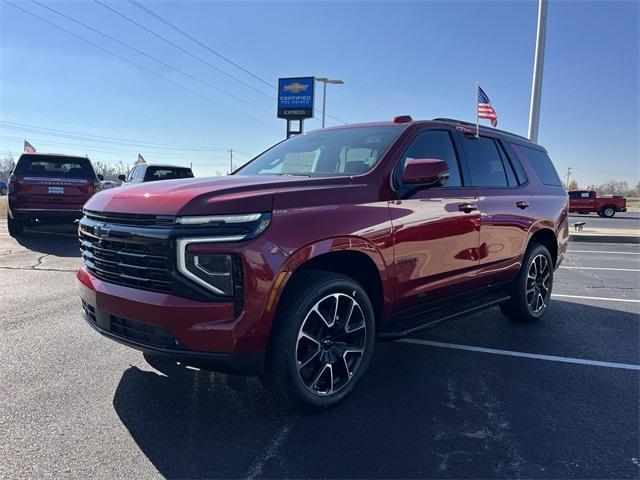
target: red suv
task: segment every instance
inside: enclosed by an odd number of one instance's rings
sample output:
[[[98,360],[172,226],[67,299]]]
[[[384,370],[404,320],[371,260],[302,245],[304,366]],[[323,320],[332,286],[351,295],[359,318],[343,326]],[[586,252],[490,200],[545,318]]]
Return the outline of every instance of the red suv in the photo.
[[[476,138],[475,126],[454,120],[414,121],[406,116],[387,122],[325,129],[290,138],[269,149],[228,177],[153,182],[99,193],[88,202],[79,229],[84,266],[78,272],[83,311],[88,323],[103,335],[142,351],[153,366],[168,362],[242,375],[258,375],[275,394],[301,409],[323,409],[339,401],[351,392],[370,364],[376,339],[402,337],[445,320],[498,305],[507,316],[520,321],[538,320],[549,307],[554,271],[563,259],[567,243],[567,195],[545,150],[520,136],[484,127]]]
[[[70,223],[82,217],[82,206],[97,191],[101,190],[100,178],[96,175],[89,158],[54,154],[23,154],[19,159],[9,180],[7,225],[10,235],[14,236],[22,233],[25,225],[37,221],[44,223]]]

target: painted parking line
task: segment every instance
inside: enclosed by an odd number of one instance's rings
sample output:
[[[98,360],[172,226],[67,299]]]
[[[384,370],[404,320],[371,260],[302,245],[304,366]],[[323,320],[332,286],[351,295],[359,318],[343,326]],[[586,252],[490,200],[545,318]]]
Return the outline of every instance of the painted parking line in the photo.
[[[566,253],[570,254],[571,253],[583,253],[604,254],[610,254],[631,255],[640,255],[640,252],[627,252],[613,251],[603,250],[599,251],[579,250],[570,250]]]
[[[428,346],[477,352],[499,355],[525,358],[565,363],[605,367],[610,368],[633,370],[640,371],[640,365],[599,361],[569,357],[546,355],[515,351],[488,348],[466,345],[448,343],[408,338],[397,340],[400,342]]]
[[[621,302],[636,303],[640,303],[640,300],[636,299],[617,298],[605,297],[598,297],[586,296],[563,294],[557,294],[553,293],[551,297],[558,298],[571,298],[576,299],[595,300],[602,301]]]
[[[588,267],[566,266],[561,266],[560,269],[577,270],[591,270],[608,271],[612,271],[635,272],[640,272],[640,269],[624,268],[619,268],[597,267]]]

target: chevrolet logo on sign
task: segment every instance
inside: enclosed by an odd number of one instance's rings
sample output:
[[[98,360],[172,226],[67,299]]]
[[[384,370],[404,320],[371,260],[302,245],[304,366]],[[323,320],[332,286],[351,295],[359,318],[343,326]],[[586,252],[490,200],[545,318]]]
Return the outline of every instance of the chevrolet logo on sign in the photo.
[[[295,82],[284,86],[284,91],[286,92],[290,92],[296,94],[305,91],[309,88],[309,85],[304,85],[297,82]]]

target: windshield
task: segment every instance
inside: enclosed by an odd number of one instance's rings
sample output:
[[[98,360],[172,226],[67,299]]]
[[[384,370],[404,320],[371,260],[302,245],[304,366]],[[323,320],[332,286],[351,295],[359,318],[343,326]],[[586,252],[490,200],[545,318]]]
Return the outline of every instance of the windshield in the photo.
[[[353,127],[333,130],[321,130],[293,137],[278,144],[235,172],[242,175],[270,174],[283,175],[328,176],[357,175],[368,171],[373,167],[404,128],[404,126]]]
[[[176,179],[193,178],[194,176],[190,168],[173,167],[151,166],[147,168],[144,179],[144,182],[161,180]]]
[[[49,177],[74,178],[88,178],[95,177],[94,171],[89,159],[80,157],[53,156],[41,155],[30,155],[22,155],[17,164],[14,173],[19,175]]]

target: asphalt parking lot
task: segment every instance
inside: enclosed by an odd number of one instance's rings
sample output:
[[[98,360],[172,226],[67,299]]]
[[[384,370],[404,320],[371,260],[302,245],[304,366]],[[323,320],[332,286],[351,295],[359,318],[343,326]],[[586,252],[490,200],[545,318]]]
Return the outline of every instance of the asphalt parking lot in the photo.
[[[38,229],[17,242],[8,237],[3,220],[0,232],[0,477],[183,477],[265,478],[426,478],[638,478],[640,474],[640,245],[572,243],[567,260],[556,273],[553,305],[541,323],[524,325],[508,322],[497,308],[428,330],[402,342],[378,343],[370,371],[351,397],[334,410],[305,416],[276,404],[256,380],[250,380],[243,392],[230,389],[219,375],[188,369],[166,376],[148,366],[139,353],[100,337],[82,320],[73,273],[80,262],[73,228]]]
[[[590,213],[585,215],[577,214],[569,214],[569,223],[572,224],[576,222],[586,222],[588,228],[600,228],[623,229],[636,229],[640,228],[640,212],[634,212],[619,212],[612,218],[604,218],[600,217],[595,213]]]

